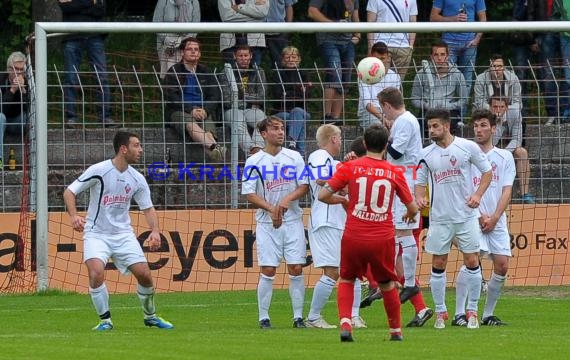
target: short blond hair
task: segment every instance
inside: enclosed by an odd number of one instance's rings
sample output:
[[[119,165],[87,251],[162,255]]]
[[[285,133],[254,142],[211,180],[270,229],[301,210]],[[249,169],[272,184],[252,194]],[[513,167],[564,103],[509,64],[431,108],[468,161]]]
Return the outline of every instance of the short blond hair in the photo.
[[[290,53],[295,55],[299,55],[300,57],[300,52],[298,48],[294,46],[288,46],[282,49],[281,55],[283,56]]]
[[[316,138],[317,142],[320,147],[326,146],[330,141],[333,136],[340,136],[341,134],[341,130],[338,126],[330,124],[324,124],[326,125],[321,125],[317,130],[316,134]]]

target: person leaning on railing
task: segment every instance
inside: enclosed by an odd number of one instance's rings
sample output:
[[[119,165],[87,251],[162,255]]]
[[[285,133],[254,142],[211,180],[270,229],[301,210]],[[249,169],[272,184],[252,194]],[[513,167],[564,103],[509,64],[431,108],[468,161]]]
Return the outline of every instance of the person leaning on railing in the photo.
[[[307,71],[299,68],[301,57],[299,50],[293,46],[289,46],[283,49],[281,61],[279,68],[274,73],[274,80],[272,86],[273,96],[275,100],[273,104],[275,115],[284,120],[286,124],[287,132],[287,147],[297,151],[304,157],[306,146],[305,142],[306,136],[306,122],[312,118],[306,110],[306,102],[308,91],[312,88],[312,84],[308,79]]]
[[[6,73],[0,74],[0,91],[1,95],[0,110],[0,170],[2,170],[4,156],[3,158],[4,136],[5,132],[12,134],[23,134],[27,121],[27,112],[29,100],[28,91],[28,84],[25,76],[26,62],[26,56],[20,52],[14,52],[8,57]]]

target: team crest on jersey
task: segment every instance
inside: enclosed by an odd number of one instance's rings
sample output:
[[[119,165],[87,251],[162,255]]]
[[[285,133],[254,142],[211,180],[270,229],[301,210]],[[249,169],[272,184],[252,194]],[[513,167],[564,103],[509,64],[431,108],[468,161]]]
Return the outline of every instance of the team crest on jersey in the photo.
[[[455,166],[457,162],[457,161],[456,157],[452,155],[450,159],[450,162],[452,166]]]
[[[497,168],[497,164],[493,161],[492,163],[491,161],[492,169],[493,173],[495,173]]]
[[[124,189],[127,195],[128,194],[129,194],[132,189],[129,184],[126,184],[125,188]]]

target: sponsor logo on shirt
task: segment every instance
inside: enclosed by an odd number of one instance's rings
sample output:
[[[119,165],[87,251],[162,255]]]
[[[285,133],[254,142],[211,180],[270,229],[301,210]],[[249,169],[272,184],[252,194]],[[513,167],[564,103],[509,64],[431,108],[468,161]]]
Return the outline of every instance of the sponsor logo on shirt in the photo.
[[[102,200],[104,206],[107,206],[115,204],[119,204],[130,203],[130,197],[127,195],[123,195],[117,194],[119,195],[105,195]]]
[[[456,177],[460,177],[461,175],[461,170],[457,168],[451,168],[453,169],[449,169],[434,173],[434,178],[436,183],[440,183],[445,182],[451,178]]]

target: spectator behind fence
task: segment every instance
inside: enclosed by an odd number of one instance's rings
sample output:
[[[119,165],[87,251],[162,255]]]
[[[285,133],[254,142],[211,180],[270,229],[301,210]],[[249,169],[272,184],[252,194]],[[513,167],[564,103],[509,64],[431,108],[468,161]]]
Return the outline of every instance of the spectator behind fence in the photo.
[[[392,62],[388,46],[383,42],[377,42],[372,47],[370,51],[370,56],[374,56],[381,60],[384,64],[386,71],[384,78],[380,82],[370,85],[358,80],[359,95],[358,114],[360,126],[363,131],[369,126],[374,123],[383,123],[383,114],[377,95],[384,89],[390,87],[401,89],[401,78],[395,71],[390,68]]]
[[[473,105],[475,109],[490,109],[490,97],[497,96],[510,100],[506,116],[510,120],[520,119],[522,115],[522,107],[521,88],[519,80],[515,73],[505,68],[504,60],[501,54],[493,54],[490,60],[490,67],[482,73],[477,76],[474,87],[474,98]]]
[[[89,72],[94,72],[96,87],[98,94],[98,110],[101,123],[108,128],[114,128],[120,126],[112,120],[110,110],[110,93],[106,65],[105,44],[106,34],[70,34],[63,41],[63,48],[65,75],[64,82],[64,109],[67,128],[77,128],[83,125],[84,119],[80,119],[76,111],[76,90],[80,87],[79,74],[83,53],[86,52],[89,64]],[[62,13],[62,22],[104,22],[105,10],[105,1],[63,0],[58,0]],[[86,98],[81,101],[87,102]]]
[[[570,122],[570,32],[562,32],[559,34],[560,40],[560,52],[563,60],[563,64],[565,83],[561,86],[564,90],[564,97],[563,95],[564,102],[562,106],[562,117],[559,122],[566,123]],[[566,0],[564,1],[558,0],[554,2],[554,10],[559,21],[570,21],[570,1]]]
[[[288,46],[282,50],[282,56],[281,65],[275,73],[273,84],[273,94],[275,101],[273,105],[276,116],[284,120],[286,124],[287,147],[297,151],[303,156],[305,155],[306,123],[311,118],[309,113],[305,110],[307,106],[306,102],[308,93],[312,87],[312,83],[308,79],[307,71],[299,69],[301,58],[299,51],[296,47]]]
[[[355,45],[359,43],[361,38],[360,33],[326,33],[318,32],[316,37],[319,53],[322,57],[327,71],[325,78],[324,101],[324,123],[334,123],[338,121],[343,111],[344,103],[345,86],[351,82],[352,69],[355,57]],[[314,21],[319,22],[359,22],[359,0],[309,0],[308,16]]]
[[[25,74],[27,63],[26,56],[20,52],[14,52],[8,57],[7,64],[6,73],[2,73],[0,77],[0,91],[1,95],[0,110],[0,172],[3,167],[3,159],[4,137],[5,133],[10,134],[23,135],[27,124],[27,113],[29,101],[28,86]]]
[[[528,99],[529,95],[527,89],[527,83],[533,80],[528,78],[529,72],[528,70],[531,63],[536,63],[536,59],[540,51],[540,48],[537,40],[538,34],[528,31],[520,32],[509,32],[507,35],[507,40],[512,52],[512,61],[515,68],[514,70],[521,84],[521,93],[523,104],[523,114],[529,110],[529,103]],[[528,3],[535,0],[515,0],[514,4],[512,21],[530,21],[534,17],[530,13]],[[518,23],[513,25],[517,27]]]
[[[214,114],[220,103],[220,88],[214,74],[210,73],[207,67],[199,62],[201,56],[200,43],[196,38],[190,37],[181,42],[180,48],[183,52],[182,61],[169,69],[165,79],[167,110],[165,119],[166,125],[173,126],[181,138],[185,140],[187,133],[193,141],[202,145],[212,161],[218,162],[223,160],[225,156],[225,148],[218,144],[215,137],[216,129]]]
[[[401,79],[405,79],[406,74],[408,70],[412,56],[416,33],[368,33],[368,49],[370,54],[373,45],[380,41],[387,44],[395,69],[399,74]],[[392,1],[370,0],[367,5],[367,22],[389,23],[416,22],[418,13],[417,4],[416,0],[402,1]]]
[[[289,45],[289,34],[285,33],[266,33],[265,36],[266,42],[266,46],[269,51],[271,62],[271,67],[278,68],[281,62],[281,57],[283,49]],[[293,5],[297,3],[298,0],[273,0],[270,5],[266,21],[280,23],[293,21]]]
[[[201,18],[200,5],[198,0],[158,0],[154,11],[153,22],[175,22],[179,23],[200,22]],[[180,34],[178,33],[157,33],[157,50],[160,63],[160,78],[164,79],[169,68],[179,62],[183,56],[180,50],[180,44],[182,40],[188,37],[196,37],[195,33]]]
[[[467,87],[467,94],[469,94],[472,84],[477,55],[477,49],[483,34],[481,33],[468,33],[446,32],[442,36],[442,40],[449,45],[449,61],[457,65],[464,76]],[[487,22],[485,0],[434,0],[430,15],[430,21],[435,22],[475,22],[475,16],[479,22]]]
[[[235,62],[237,67],[228,78],[231,85],[230,88],[237,89],[237,104],[233,102],[230,109],[225,111],[224,117],[238,134],[238,140],[239,146],[246,155],[252,155],[264,147],[264,141],[259,132],[256,125],[260,121],[266,118],[263,108],[266,94],[266,89],[267,83],[264,71],[256,66],[252,67],[252,49],[246,45],[241,45],[235,48]],[[235,81],[235,85],[231,83]]]
[[[222,22],[232,22],[236,23],[245,22],[265,22],[269,11],[270,4],[270,0],[218,0],[218,9]],[[220,33],[220,49],[224,63],[234,64],[234,54],[236,46],[245,45],[249,45],[252,49],[253,54],[252,63],[261,67],[263,52],[266,46],[265,33]]]
[[[465,114],[462,114],[462,110],[466,105],[468,94],[467,88],[463,74],[458,70],[456,65],[448,62],[448,47],[446,43],[440,42],[432,45],[430,61],[422,60],[422,67],[417,73],[413,82],[411,99],[413,106],[420,110],[420,115],[423,119],[426,112],[431,109],[444,109],[449,111],[451,115],[451,132],[454,133],[457,126],[463,124],[462,119]],[[424,135],[427,128],[427,124],[424,120]]]
[[[559,48],[559,34],[554,32],[539,32],[536,36],[539,49],[538,56],[539,60],[538,77],[541,82],[539,86],[541,92],[539,94],[543,99],[547,116],[546,125],[552,125],[560,115],[558,105],[558,84],[556,80],[556,75],[555,62],[558,57],[556,52]],[[531,21],[549,21],[554,20],[553,15],[553,1],[528,0],[527,3]]]
[[[511,117],[507,116],[508,112],[509,102],[508,98],[497,96],[492,96],[489,100],[490,110],[496,115],[497,119],[496,130],[493,139],[493,145],[500,147],[512,152],[515,160],[517,176],[519,178],[521,195],[523,203],[531,204],[535,204],[535,198],[529,190],[530,167],[527,150],[522,147],[523,131],[522,118],[519,111],[519,117]]]

